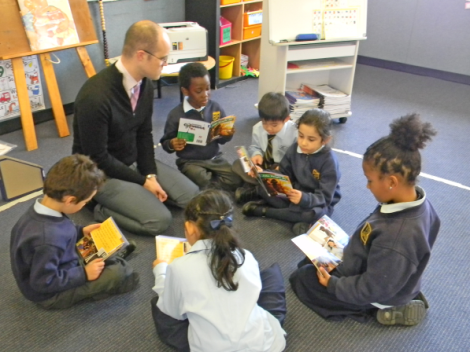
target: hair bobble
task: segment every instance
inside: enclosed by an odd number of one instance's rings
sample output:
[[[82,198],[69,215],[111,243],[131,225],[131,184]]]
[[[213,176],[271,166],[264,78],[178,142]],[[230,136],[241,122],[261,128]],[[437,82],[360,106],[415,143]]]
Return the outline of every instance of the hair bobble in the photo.
[[[225,216],[227,217],[221,216],[219,220],[214,220],[210,221],[210,225],[213,231],[214,230],[219,230],[222,225],[226,225],[228,227],[232,227],[233,221],[232,217],[230,216]]]

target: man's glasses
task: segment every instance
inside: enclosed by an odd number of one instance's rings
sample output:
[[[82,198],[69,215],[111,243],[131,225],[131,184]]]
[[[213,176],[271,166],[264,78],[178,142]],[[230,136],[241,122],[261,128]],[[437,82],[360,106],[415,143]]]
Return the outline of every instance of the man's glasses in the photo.
[[[139,49],[150,55],[156,58],[164,63],[167,63],[168,57],[169,56],[165,56],[161,58],[160,58],[156,56],[150,52],[146,50],[142,49]]]

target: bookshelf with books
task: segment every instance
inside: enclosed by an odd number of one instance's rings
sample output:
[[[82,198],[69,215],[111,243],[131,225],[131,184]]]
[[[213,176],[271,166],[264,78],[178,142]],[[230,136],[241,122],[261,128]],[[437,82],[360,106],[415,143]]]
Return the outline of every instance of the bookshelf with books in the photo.
[[[199,1],[186,0],[186,21],[193,21],[204,27],[208,30],[208,55],[214,57],[216,64],[214,69],[211,73],[211,88],[219,88],[243,79],[247,76],[242,75],[240,67],[242,60],[242,54],[247,55],[249,59],[248,66],[259,71],[260,63],[261,29],[261,25],[256,25],[246,26],[246,13],[261,13],[263,6],[263,0],[240,1],[234,0],[197,0]],[[232,77],[226,80],[219,79],[219,57],[222,55],[230,56],[234,57]],[[231,40],[224,43],[221,39],[221,28],[220,21],[221,17],[231,23]]]

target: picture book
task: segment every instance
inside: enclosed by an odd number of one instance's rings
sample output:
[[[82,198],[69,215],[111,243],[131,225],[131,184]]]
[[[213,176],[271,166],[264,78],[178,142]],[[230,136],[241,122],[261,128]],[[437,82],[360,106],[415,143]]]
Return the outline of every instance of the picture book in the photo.
[[[165,260],[169,264],[175,259],[184,255],[191,249],[191,245],[187,241],[185,238],[181,238],[173,237],[162,235],[156,235],[156,258],[158,259]]]
[[[342,260],[343,256],[343,250],[349,240],[349,236],[330,218],[326,215],[324,215],[309,229],[307,233],[298,236],[292,239],[294,243],[312,262],[318,269],[321,265],[329,271],[336,267]]]
[[[187,144],[191,144],[204,146],[211,141],[221,137],[230,136],[236,119],[236,116],[231,115],[217,120],[210,123],[202,121],[184,118],[180,118],[177,137],[181,139],[185,139]]]
[[[19,5],[23,23],[32,51],[55,48],[79,43],[79,39],[68,0],[17,0]]]
[[[116,224],[112,217],[102,222],[100,227],[92,231],[91,232],[89,237],[85,236],[77,242],[76,246],[78,251],[86,262],[87,263],[94,259],[99,258],[107,259],[108,258],[117,252],[122,248],[126,247],[129,243]]]

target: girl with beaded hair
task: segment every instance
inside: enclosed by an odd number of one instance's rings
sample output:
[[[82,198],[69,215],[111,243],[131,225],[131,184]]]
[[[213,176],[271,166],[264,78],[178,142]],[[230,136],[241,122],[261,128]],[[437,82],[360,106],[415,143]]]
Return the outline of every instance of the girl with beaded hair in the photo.
[[[206,190],[192,199],[185,209],[185,235],[191,247],[188,253],[169,264],[159,259],[154,261],[155,285],[152,289],[159,295],[152,300],[152,313],[157,331],[161,340],[180,351],[215,351],[232,350],[255,351],[283,351],[285,347],[285,332],[281,327],[286,314],[285,291],[282,274],[277,263],[260,273],[257,261],[250,252],[242,248],[232,228],[233,220],[233,206],[229,196],[225,192],[218,190]]]
[[[382,325],[417,325],[424,319],[428,305],[424,296],[421,292],[422,275],[428,263],[433,245],[439,232],[440,221],[423,188],[416,185],[417,178],[421,170],[421,156],[419,151],[436,133],[430,124],[421,122],[418,114],[410,114],[393,121],[390,134],[380,139],[368,147],[364,155],[362,165],[368,188],[379,203],[375,210],[364,220],[360,223],[343,252],[343,262],[330,272],[321,267],[318,271],[305,260],[299,263],[299,268],[290,277],[291,286],[300,300],[325,319],[339,320],[345,317],[350,317],[356,320],[365,321],[373,314]]]

